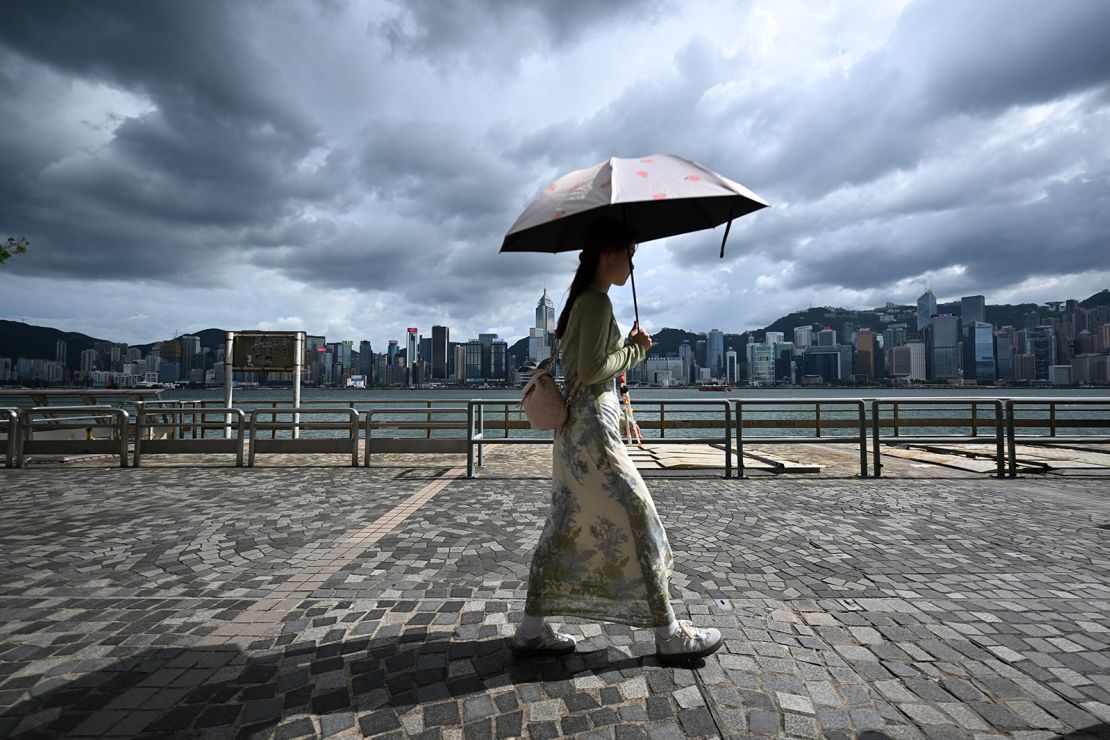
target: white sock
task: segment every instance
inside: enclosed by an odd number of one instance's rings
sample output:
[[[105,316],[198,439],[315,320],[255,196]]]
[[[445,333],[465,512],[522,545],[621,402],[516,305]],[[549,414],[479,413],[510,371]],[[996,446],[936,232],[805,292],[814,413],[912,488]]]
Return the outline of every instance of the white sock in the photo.
[[[522,636],[529,638],[537,637],[541,634],[545,619],[541,616],[532,616],[525,614],[518,628]]]
[[[678,621],[672,619],[669,625],[657,627],[655,629],[656,636],[662,639],[668,639],[676,633],[678,629]]]

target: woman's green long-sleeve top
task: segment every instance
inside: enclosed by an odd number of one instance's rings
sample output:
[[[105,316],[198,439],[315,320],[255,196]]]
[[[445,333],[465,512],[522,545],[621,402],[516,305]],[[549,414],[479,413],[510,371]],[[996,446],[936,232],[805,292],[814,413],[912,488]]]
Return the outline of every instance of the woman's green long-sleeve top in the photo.
[[[613,315],[612,305],[607,293],[591,286],[575,300],[562,342],[562,360],[568,388],[580,379],[584,386],[606,381],[629,370],[644,359],[646,352],[642,346],[623,337]]]

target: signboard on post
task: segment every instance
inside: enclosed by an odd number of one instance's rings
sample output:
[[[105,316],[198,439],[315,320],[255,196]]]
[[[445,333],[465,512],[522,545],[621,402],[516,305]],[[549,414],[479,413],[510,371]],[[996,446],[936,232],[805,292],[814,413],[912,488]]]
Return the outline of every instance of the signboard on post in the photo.
[[[260,332],[235,332],[232,361],[233,369],[237,371],[270,372],[292,372],[302,365],[303,358],[297,356],[298,340],[301,348],[304,346],[304,332]]]
[[[277,332],[253,331],[227,332],[225,348],[225,408],[232,408],[233,398],[233,372],[293,372],[293,409],[299,409],[301,398],[301,382],[307,334],[303,331]],[[298,411],[293,411],[293,438],[300,438],[300,416]],[[225,417],[225,438],[231,438],[231,414]]]

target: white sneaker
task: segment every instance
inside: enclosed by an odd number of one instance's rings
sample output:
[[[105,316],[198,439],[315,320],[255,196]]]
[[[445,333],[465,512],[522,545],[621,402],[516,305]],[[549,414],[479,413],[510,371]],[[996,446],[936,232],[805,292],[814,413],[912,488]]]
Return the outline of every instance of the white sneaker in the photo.
[[[661,663],[671,663],[688,661],[706,656],[718,650],[723,644],[723,638],[719,630],[712,628],[695,628],[689,621],[680,620],[675,634],[668,638],[660,638],[657,634],[655,639],[657,656]]]
[[[524,657],[535,655],[554,655],[574,652],[576,645],[576,639],[570,635],[557,632],[549,625],[545,624],[540,634],[531,638],[524,637],[519,629],[515,633],[510,642],[511,651],[516,655]]]

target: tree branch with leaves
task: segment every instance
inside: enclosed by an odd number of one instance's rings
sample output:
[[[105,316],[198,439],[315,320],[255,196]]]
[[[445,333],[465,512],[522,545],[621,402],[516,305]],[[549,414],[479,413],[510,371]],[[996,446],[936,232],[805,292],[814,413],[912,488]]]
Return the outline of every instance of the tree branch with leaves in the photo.
[[[29,242],[24,236],[18,237],[8,237],[5,244],[0,245],[0,264],[4,264],[13,254],[26,254],[28,250]]]

